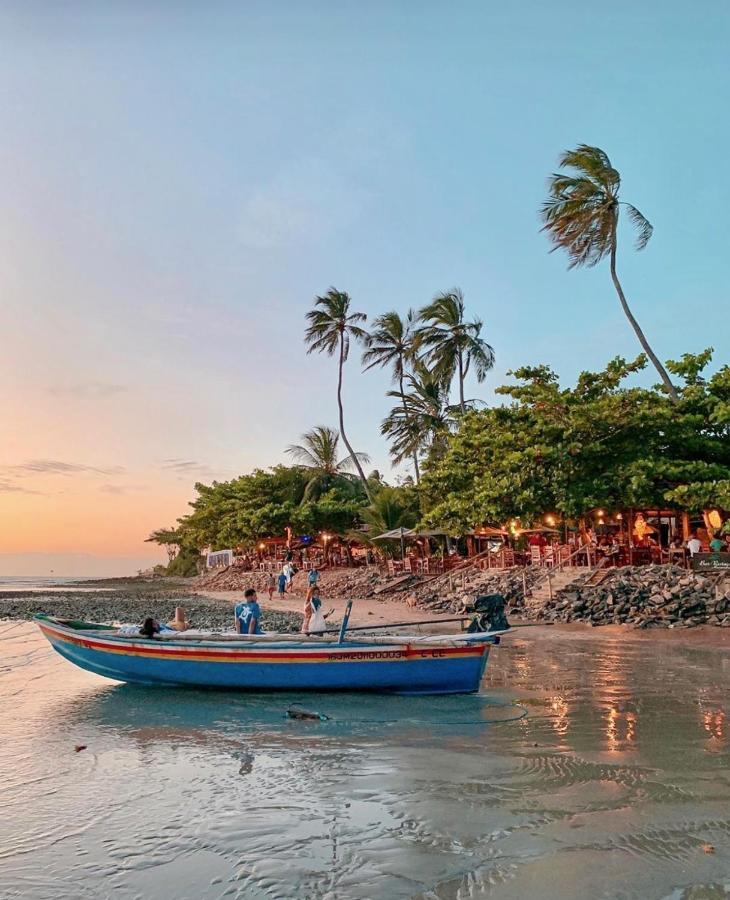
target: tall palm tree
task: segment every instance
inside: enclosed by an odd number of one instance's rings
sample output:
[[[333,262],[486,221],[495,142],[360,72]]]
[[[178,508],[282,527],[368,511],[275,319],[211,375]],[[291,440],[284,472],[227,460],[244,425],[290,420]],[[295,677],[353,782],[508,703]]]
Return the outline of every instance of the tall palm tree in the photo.
[[[622,307],[644,351],[655,367],[670,397],[676,402],[679,398],[666,370],[655,354],[629,307],[616,271],[617,235],[620,207],[623,206],[630,221],[637,228],[636,250],[642,250],[651,238],[653,227],[635,206],[619,200],[620,174],[612,165],[606,153],[598,147],[580,144],[576,149],[564,152],[559,161],[560,168],[572,170],[571,174],[553,173],[549,179],[548,196],[541,209],[541,217],[554,249],[561,247],[569,256],[569,268],[584,266],[592,267],[609,255],[611,277]]]
[[[423,324],[418,332],[417,345],[426,348],[426,359],[447,384],[458,374],[460,409],[465,413],[467,405],[464,396],[464,381],[473,362],[477,382],[483,382],[488,371],[493,367],[495,358],[493,348],[480,336],[483,324],[478,318],[468,323],[464,318],[465,308],[463,295],[459,288],[436,295],[431,303],[421,310],[418,317]]]
[[[302,443],[288,446],[285,451],[292,456],[298,464],[309,471],[309,476],[302,500],[304,502],[338,484],[344,485],[353,477],[351,473],[354,466],[354,458],[367,465],[371,461],[366,453],[358,453],[338,459],[339,434],[337,430],[323,425],[318,425],[301,436]]]
[[[405,375],[409,390],[405,393],[406,403],[396,404],[381,425],[381,433],[391,440],[391,456],[396,464],[410,457],[429,451],[440,453],[445,449],[447,435],[456,424],[455,413],[459,407],[450,406],[448,400],[448,389],[442,379],[421,362],[415,362],[413,373]],[[387,396],[399,399],[400,393],[392,390]],[[466,400],[465,409],[469,406]]]
[[[365,350],[362,357],[362,361],[365,371],[377,366],[382,368],[391,367],[393,380],[398,383],[400,397],[405,411],[407,412],[407,401],[404,388],[404,380],[407,362],[413,358],[414,350],[413,340],[416,317],[414,312],[411,308],[403,319],[396,311],[388,312],[376,318],[373,323],[373,329],[365,339]],[[412,455],[416,483],[420,483],[420,472],[417,452]]]
[[[367,333],[358,323],[366,321],[366,314],[350,311],[351,299],[347,293],[339,291],[333,287],[323,296],[316,296],[314,303],[314,308],[306,314],[309,324],[304,337],[308,353],[323,352],[330,356],[338,354],[338,378],[337,397],[339,413],[339,431],[363,485],[368,499],[371,499],[370,489],[361,464],[346,435],[344,424],[344,414],[342,398],[343,366],[348,357],[351,339],[364,340]]]

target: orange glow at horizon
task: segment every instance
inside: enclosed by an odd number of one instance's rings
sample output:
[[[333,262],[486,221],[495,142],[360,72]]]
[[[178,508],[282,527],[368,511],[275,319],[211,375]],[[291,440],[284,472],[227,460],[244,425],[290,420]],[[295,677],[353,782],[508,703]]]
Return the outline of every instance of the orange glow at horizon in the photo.
[[[128,493],[108,493],[89,485],[69,491],[50,494],[5,493],[0,496],[0,553],[46,552],[51,553],[86,553],[104,555],[134,555],[156,559],[165,555],[157,545],[144,543],[153,529],[174,525],[177,518],[188,510],[187,503],[193,493],[192,486],[175,485],[151,491],[136,491]]]

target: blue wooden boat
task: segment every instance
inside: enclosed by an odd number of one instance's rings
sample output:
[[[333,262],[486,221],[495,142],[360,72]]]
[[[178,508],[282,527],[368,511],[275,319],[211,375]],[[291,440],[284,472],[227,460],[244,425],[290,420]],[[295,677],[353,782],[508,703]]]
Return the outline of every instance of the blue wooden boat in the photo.
[[[199,686],[253,690],[338,690],[433,694],[466,693],[478,691],[491,647],[500,640],[497,633],[485,633],[429,636],[406,635],[342,640],[330,637],[283,634],[245,635],[205,632],[173,632],[150,638],[120,634],[116,627],[39,615],[34,619],[57,653],[82,668],[117,681],[146,684]]]

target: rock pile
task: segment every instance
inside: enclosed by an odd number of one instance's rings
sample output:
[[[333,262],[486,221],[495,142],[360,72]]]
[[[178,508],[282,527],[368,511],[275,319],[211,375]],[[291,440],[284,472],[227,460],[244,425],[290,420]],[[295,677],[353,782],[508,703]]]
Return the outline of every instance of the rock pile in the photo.
[[[532,616],[541,620],[567,622],[576,621],[588,622],[593,625],[630,624],[636,627],[691,627],[707,623],[730,628],[730,591],[717,593],[714,580],[674,566],[621,567],[611,570],[603,582],[597,585],[570,586],[559,592],[539,609],[532,611]]]
[[[9,599],[0,596],[0,619],[29,619],[39,613],[71,618],[81,618],[88,621],[104,623],[122,622],[129,623],[141,623],[148,615],[164,623],[173,620],[176,605],[183,605],[189,624],[195,628],[233,628],[233,606],[194,594],[163,597],[162,591],[146,597],[132,596],[110,591],[105,593],[68,592],[45,595],[39,593],[28,596]],[[300,631],[302,620],[301,614],[267,609],[264,616],[264,625],[267,630],[285,632]]]
[[[472,601],[477,595],[502,594],[505,598],[508,608],[517,609],[523,607],[525,586],[529,588],[543,574],[537,569],[521,569],[470,571],[464,574],[454,573],[450,583],[447,577],[432,583],[427,583],[412,592],[416,604],[431,611],[459,613],[463,610],[465,602]]]
[[[319,585],[322,595],[329,597],[361,599],[372,595],[377,587],[386,584],[386,579],[375,566],[355,569],[343,568],[321,570]],[[241,591],[252,586],[261,594],[265,594],[271,573],[243,571],[234,567],[229,567],[220,571],[203,574],[194,580],[194,589],[210,591]],[[300,571],[294,576],[293,588],[294,594],[305,596],[307,588],[307,571]]]

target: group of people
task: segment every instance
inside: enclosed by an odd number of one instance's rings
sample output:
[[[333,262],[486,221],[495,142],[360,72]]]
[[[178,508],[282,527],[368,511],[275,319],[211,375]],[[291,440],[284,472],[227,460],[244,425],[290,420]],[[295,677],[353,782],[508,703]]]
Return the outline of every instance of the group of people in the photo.
[[[716,532],[709,542],[709,549],[711,553],[730,552],[730,533],[723,536]],[[703,546],[697,534],[693,533],[687,543],[687,549],[691,557],[698,553],[702,552]]]
[[[318,588],[320,573],[317,568],[312,568],[307,574],[308,587],[303,612],[302,634],[321,634],[325,632],[327,615],[324,611]],[[252,588],[245,589],[243,602],[236,604],[234,612],[236,631],[241,634],[261,634],[261,613],[256,590]],[[269,601],[273,600],[274,590],[277,586],[279,595],[283,599],[287,589],[291,590],[292,581],[296,571],[291,561],[286,561],[279,576],[271,575],[268,580],[267,589]]]

